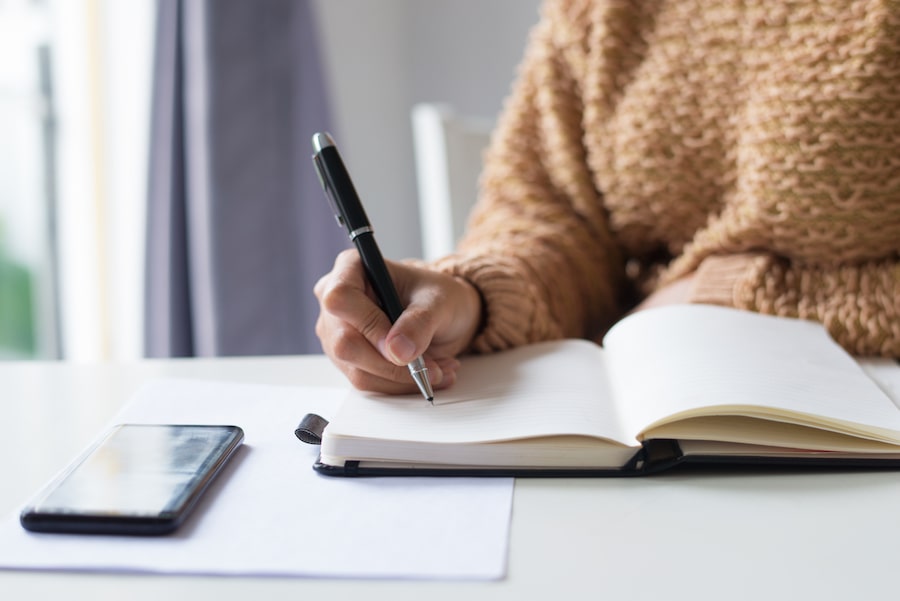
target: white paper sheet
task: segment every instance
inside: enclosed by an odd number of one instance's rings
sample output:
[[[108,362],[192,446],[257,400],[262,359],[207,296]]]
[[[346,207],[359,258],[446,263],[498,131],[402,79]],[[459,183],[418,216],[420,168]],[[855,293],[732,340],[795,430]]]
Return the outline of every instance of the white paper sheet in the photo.
[[[330,418],[345,393],[340,389],[279,387],[164,379],[143,388],[116,419],[117,423],[212,423],[240,425],[245,431],[245,444],[208,491],[185,525],[174,535],[158,538],[36,534],[23,530],[14,514],[0,525],[0,569],[43,569],[199,574],[436,579],[500,579],[505,575],[513,485],[512,479],[405,478],[345,479],[320,476],[311,469],[318,448],[298,442],[292,430],[308,411]]]

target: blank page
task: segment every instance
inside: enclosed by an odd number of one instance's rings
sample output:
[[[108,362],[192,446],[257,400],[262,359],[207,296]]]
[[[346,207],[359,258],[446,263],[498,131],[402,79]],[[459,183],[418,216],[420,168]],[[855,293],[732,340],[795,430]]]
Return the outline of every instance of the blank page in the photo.
[[[611,402],[603,349],[591,342],[570,340],[538,344],[489,355],[464,357],[457,381],[451,389],[436,391],[434,407],[418,396],[381,396],[352,391],[328,429],[328,436],[348,435],[397,440],[442,443],[488,442],[539,436],[579,435],[597,437],[634,445],[636,440],[623,436],[619,417]]]
[[[736,412],[750,406],[759,408],[758,413],[801,422],[804,416],[818,415],[838,430],[859,434],[864,430],[876,430],[880,436],[897,438],[900,428],[900,411],[860,367],[856,361],[831,339],[822,325],[813,322],[775,317],[714,306],[678,305],[635,313],[612,328],[604,340],[614,393],[619,400],[626,429],[634,435],[669,416]]]

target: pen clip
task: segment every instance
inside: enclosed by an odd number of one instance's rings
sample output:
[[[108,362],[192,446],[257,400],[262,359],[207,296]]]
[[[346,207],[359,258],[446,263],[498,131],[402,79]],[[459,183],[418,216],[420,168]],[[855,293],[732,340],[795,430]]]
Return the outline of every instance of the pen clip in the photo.
[[[325,169],[319,153],[314,153],[312,157],[316,173],[323,189],[328,203],[329,204],[339,227],[345,228],[346,224],[338,208],[333,189],[332,188],[325,173]]]

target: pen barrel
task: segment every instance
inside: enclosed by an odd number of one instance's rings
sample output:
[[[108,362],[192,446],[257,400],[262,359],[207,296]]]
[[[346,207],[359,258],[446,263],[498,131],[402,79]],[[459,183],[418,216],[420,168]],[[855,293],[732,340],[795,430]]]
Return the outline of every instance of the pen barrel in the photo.
[[[369,280],[382,307],[393,324],[398,318],[404,309],[373,234],[369,231],[355,236],[354,241],[362,261]]]
[[[322,165],[327,165],[323,173],[324,182],[327,180],[326,193],[331,192],[334,196],[334,204],[347,229],[351,232],[369,225],[369,220],[341,156],[334,146],[322,150],[319,156]]]

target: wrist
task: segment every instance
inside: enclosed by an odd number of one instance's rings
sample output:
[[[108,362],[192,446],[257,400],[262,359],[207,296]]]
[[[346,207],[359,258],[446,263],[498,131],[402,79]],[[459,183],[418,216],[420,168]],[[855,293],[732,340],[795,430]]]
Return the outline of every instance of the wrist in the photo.
[[[453,275],[454,280],[461,286],[464,301],[465,313],[469,317],[467,330],[463,336],[465,343],[463,347],[465,353],[470,351],[474,341],[479,334],[484,330],[487,320],[487,316],[486,303],[483,295],[480,290],[473,282],[459,275]]]

